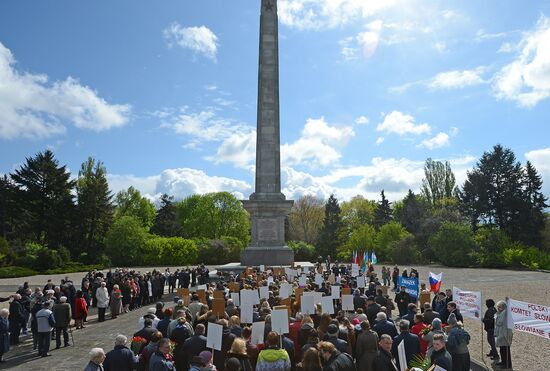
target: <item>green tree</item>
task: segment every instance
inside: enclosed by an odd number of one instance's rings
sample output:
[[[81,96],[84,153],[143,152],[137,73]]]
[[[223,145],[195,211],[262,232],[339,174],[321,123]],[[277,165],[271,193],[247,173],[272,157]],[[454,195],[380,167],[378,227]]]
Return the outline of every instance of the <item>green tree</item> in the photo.
[[[378,260],[383,261],[388,261],[392,258],[392,254],[395,243],[403,239],[409,235],[405,228],[398,222],[394,221],[388,223],[381,226],[376,235],[375,245],[377,249],[375,249]]]
[[[368,224],[373,225],[374,223],[377,206],[376,201],[367,199],[360,195],[357,195],[348,201],[342,202],[341,209],[341,216],[343,225],[345,232],[348,236],[357,228],[363,225]]]
[[[502,254],[503,250],[512,245],[512,242],[506,233],[493,226],[486,226],[478,229],[475,233],[474,237],[479,248],[475,253],[476,261],[479,265],[487,267],[503,267],[504,263]]]
[[[422,181],[421,193],[431,205],[433,207],[444,206],[448,199],[455,198],[457,191],[455,177],[450,165],[448,161],[443,162],[435,161],[430,158],[428,158],[425,163],[424,170],[425,177]]]
[[[52,248],[58,248],[69,243],[71,235],[67,233],[74,215],[74,209],[73,196],[71,192],[75,184],[75,180],[70,180],[70,175],[65,166],[60,166],[49,149],[42,153],[38,153],[35,157],[26,158],[26,163],[10,175],[18,188],[17,198],[24,212],[27,225],[34,241]]]
[[[301,197],[295,201],[288,218],[289,224],[289,239],[296,241],[303,241],[309,244],[314,244],[318,239],[319,234],[323,224],[324,212],[323,201],[314,196],[307,195]]]
[[[496,225],[513,239],[517,239],[521,234],[521,222],[520,217],[521,211],[524,207],[523,171],[520,163],[516,161],[515,154],[509,149],[496,145],[491,152],[485,152],[472,171],[467,173],[467,178],[461,193],[461,198],[464,213],[468,216],[474,230],[476,229],[479,223]]]
[[[392,242],[392,262],[396,264],[413,264],[421,262],[421,254],[418,250],[417,246],[416,241],[413,235],[408,235],[403,238],[397,241]]]
[[[116,204],[117,206],[115,215],[117,219],[123,216],[132,216],[138,219],[143,227],[149,230],[153,224],[154,219],[156,214],[156,210],[152,202],[142,196],[138,190],[131,186],[127,190],[118,192],[116,196]]]
[[[391,204],[386,198],[383,189],[381,192],[381,199],[378,204],[375,215],[375,226],[380,229],[384,224],[389,223],[392,219],[392,213]]]
[[[177,217],[182,226],[184,238],[196,238],[219,239],[226,236],[238,238],[243,244],[247,244],[249,239],[249,217],[242,204],[236,197],[227,192],[219,192],[202,195],[193,195],[185,199],[177,204]]]
[[[316,250],[314,246],[303,241],[289,241],[288,246],[294,251],[295,257],[295,261],[299,262],[301,261],[305,261],[309,262],[317,260]]]
[[[443,264],[449,266],[463,267],[471,265],[474,261],[473,254],[478,248],[472,232],[468,226],[455,223],[445,222],[436,234],[430,238],[429,245],[434,252],[437,259]]]
[[[545,213],[545,220],[544,227],[541,232],[541,238],[542,250],[548,253],[550,253],[550,215],[549,213]]]
[[[105,236],[113,221],[114,207],[112,200],[113,197],[109,189],[106,169],[101,161],[97,161],[90,156],[87,161],[82,164],[76,182],[76,187],[77,203],[76,208],[77,222],[74,227],[79,231],[78,241],[80,246],[74,246],[72,250],[74,256],[84,251],[97,262],[104,250],[104,243]]]
[[[429,213],[428,211],[428,207],[422,197],[417,196],[409,189],[407,196],[403,200],[399,208],[394,203],[394,208],[393,217],[398,221],[411,233],[416,234],[420,229],[422,224]]]
[[[2,177],[0,177],[0,235],[7,240],[17,237],[23,237],[25,234],[25,230],[28,229],[24,219],[24,214],[20,204],[17,201],[18,188],[11,179],[6,174]]]
[[[182,227],[177,218],[177,209],[173,201],[173,196],[169,196],[166,194],[161,195],[161,205],[155,217],[153,225],[150,232],[160,236],[171,237],[180,236],[182,233]]]
[[[337,250],[340,245],[341,232],[342,228],[342,223],[340,214],[341,210],[338,201],[334,195],[331,194],[325,205],[325,215],[317,246],[320,255],[324,257],[330,256],[333,258],[336,256]]]
[[[148,236],[146,229],[143,226],[141,220],[134,216],[126,215],[116,219],[106,236],[106,247],[107,253],[113,264],[123,266],[137,262],[141,264],[142,258],[141,254],[144,250]]]
[[[376,229],[371,225],[367,224],[363,224],[354,229],[349,236],[346,242],[339,248],[338,253],[338,258],[348,261],[352,258],[353,251],[357,251],[362,252],[367,251],[372,252],[375,248],[376,233]]]
[[[547,199],[542,192],[542,179],[534,166],[528,160],[524,170],[523,182],[524,194],[523,193],[524,203],[520,215],[520,223],[516,225],[519,229],[517,232],[519,239],[527,245],[532,245],[540,248],[542,245],[542,232],[545,226],[545,218],[544,211],[549,205],[546,204]]]

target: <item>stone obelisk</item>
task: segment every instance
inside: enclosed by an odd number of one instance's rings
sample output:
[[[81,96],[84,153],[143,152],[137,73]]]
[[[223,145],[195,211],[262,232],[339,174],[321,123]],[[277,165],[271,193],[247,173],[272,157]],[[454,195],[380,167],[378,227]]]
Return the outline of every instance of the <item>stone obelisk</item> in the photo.
[[[281,190],[280,163],[279,95],[278,25],[277,6],[277,0],[261,0],[260,33],[257,116],[256,172],[255,177],[255,191],[248,200],[243,201],[244,207],[251,216],[251,244],[241,253],[241,264],[245,266],[272,265],[291,265],[294,260],[294,252],[285,245],[285,219],[293,205],[293,201],[287,200]]]

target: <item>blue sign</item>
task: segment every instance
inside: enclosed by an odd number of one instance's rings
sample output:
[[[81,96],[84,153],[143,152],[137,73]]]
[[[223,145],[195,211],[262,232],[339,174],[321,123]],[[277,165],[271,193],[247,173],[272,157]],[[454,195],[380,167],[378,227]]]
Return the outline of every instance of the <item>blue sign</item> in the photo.
[[[419,283],[418,278],[408,278],[400,276],[399,275],[398,282],[398,287],[405,286],[406,288],[407,293],[415,300],[417,299],[419,295],[419,291],[418,287]]]

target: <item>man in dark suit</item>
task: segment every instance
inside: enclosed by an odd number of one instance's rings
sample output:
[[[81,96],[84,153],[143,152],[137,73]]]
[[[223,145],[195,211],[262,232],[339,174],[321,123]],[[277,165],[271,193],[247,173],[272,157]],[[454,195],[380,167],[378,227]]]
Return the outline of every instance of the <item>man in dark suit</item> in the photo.
[[[157,331],[153,326],[153,320],[150,318],[145,318],[144,321],[144,327],[133,335],[133,337],[141,337],[147,340],[148,344],[151,340],[153,333]]]
[[[391,322],[387,320],[387,316],[384,312],[379,312],[377,315],[377,319],[376,323],[373,328],[373,329],[378,335],[380,339],[384,333],[385,334],[389,335],[392,339],[397,336],[397,331],[395,325]]]
[[[405,320],[399,322],[400,334],[393,339],[392,350],[392,354],[397,361],[398,368],[400,368],[399,362],[398,349],[399,344],[403,341],[405,348],[407,367],[414,356],[421,353],[421,349],[419,340],[418,336],[410,333],[409,330],[410,322]]]
[[[378,344],[379,348],[378,352],[374,360],[373,369],[379,371],[397,371],[399,370],[393,357],[391,352],[393,339],[389,335],[383,334],[380,339]]]
[[[207,350],[206,343],[208,339],[204,336],[205,330],[205,326],[202,324],[198,324],[195,329],[194,335],[185,340],[182,348],[185,353],[187,360],[190,361],[194,356],[198,356],[202,351]]]

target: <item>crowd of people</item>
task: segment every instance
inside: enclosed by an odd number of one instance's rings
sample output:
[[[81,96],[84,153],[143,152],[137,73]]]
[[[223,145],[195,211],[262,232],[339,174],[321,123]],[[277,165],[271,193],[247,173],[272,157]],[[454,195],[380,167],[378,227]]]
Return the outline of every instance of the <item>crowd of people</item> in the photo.
[[[469,335],[463,325],[463,317],[453,299],[451,289],[436,293],[431,303],[422,303],[397,284],[399,276],[418,277],[418,272],[413,269],[400,271],[398,267],[383,267],[379,277],[372,265],[363,274],[366,278],[365,288],[359,286],[348,264],[320,264],[306,272],[305,287],[297,276],[291,278],[282,269],[262,271],[249,269],[241,274],[220,276],[215,282],[209,282],[207,269],[202,265],[196,268],[143,274],[122,269],[107,273],[91,272],[83,278],[80,290],[76,290],[72,282],[64,279],[59,287],[50,282],[43,289],[31,290],[24,285],[11,299],[10,310],[0,311],[0,355],[5,352],[6,343],[16,344],[21,330],[25,332],[30,318],[33,343],[41,356],[48,356],[50,338],[55,334],[56,346],[60,347],[62,334],[65,346],[69,346],[67,330],[72,316],[78,329],[86,323],[87,307],[97,305],[98,320],[103,321],[108,309],[112,318],[138,307],[154,303],[139,320],[132,338],[119,334],[114,340],[114,348],[107,353],[101,348],[92,349],[86,371],[105,370],[195,370],[261,371],[276,370],[378,371],[400,370],[398,347],[403,342],[407,366],[436,365],[447,371],[470,370]],[[505,302],[489,300],[483,321],[490,347],[490,355],[501,368],[511,369],[511,353],[512,331],[507,328]],[[232,300],[231,292],[257,288],[267,285],[269,294],[253,307],[253,322],[265,321],[264,340],[260,343],[252,340],[252,323],[241,323],[240,305]],[[305,314],[301,312],[300,300],[304,292],[317,291],[328,297],[335,285],[353,294],[353,310],[343,310],[341,298],[334,298],[334,314],[323,313],[322,303],[315,303],[315,313]],[[289,332],[282,334],[272,331],[271,312],[282,303],[289,307]],[[212,322],[222,326],[221,351],[207,348],[208,328]],[[170,294],[178,288],[191,289],[189,296],[180,298],[173,307],[162,302],[165,286]],[[216,295],[224,298],[224,313],[214,313],[213,303]],[[289,300],[281,297],[281,286],[290,284],[294,287]],[[195,291],[196,285],[202,285],[204,296]],[[320,285],[316,278],[320,273],[323,279]],[[422,283],[420,292],[428,292]],[[27,315],[27,300],[30,309]]]

